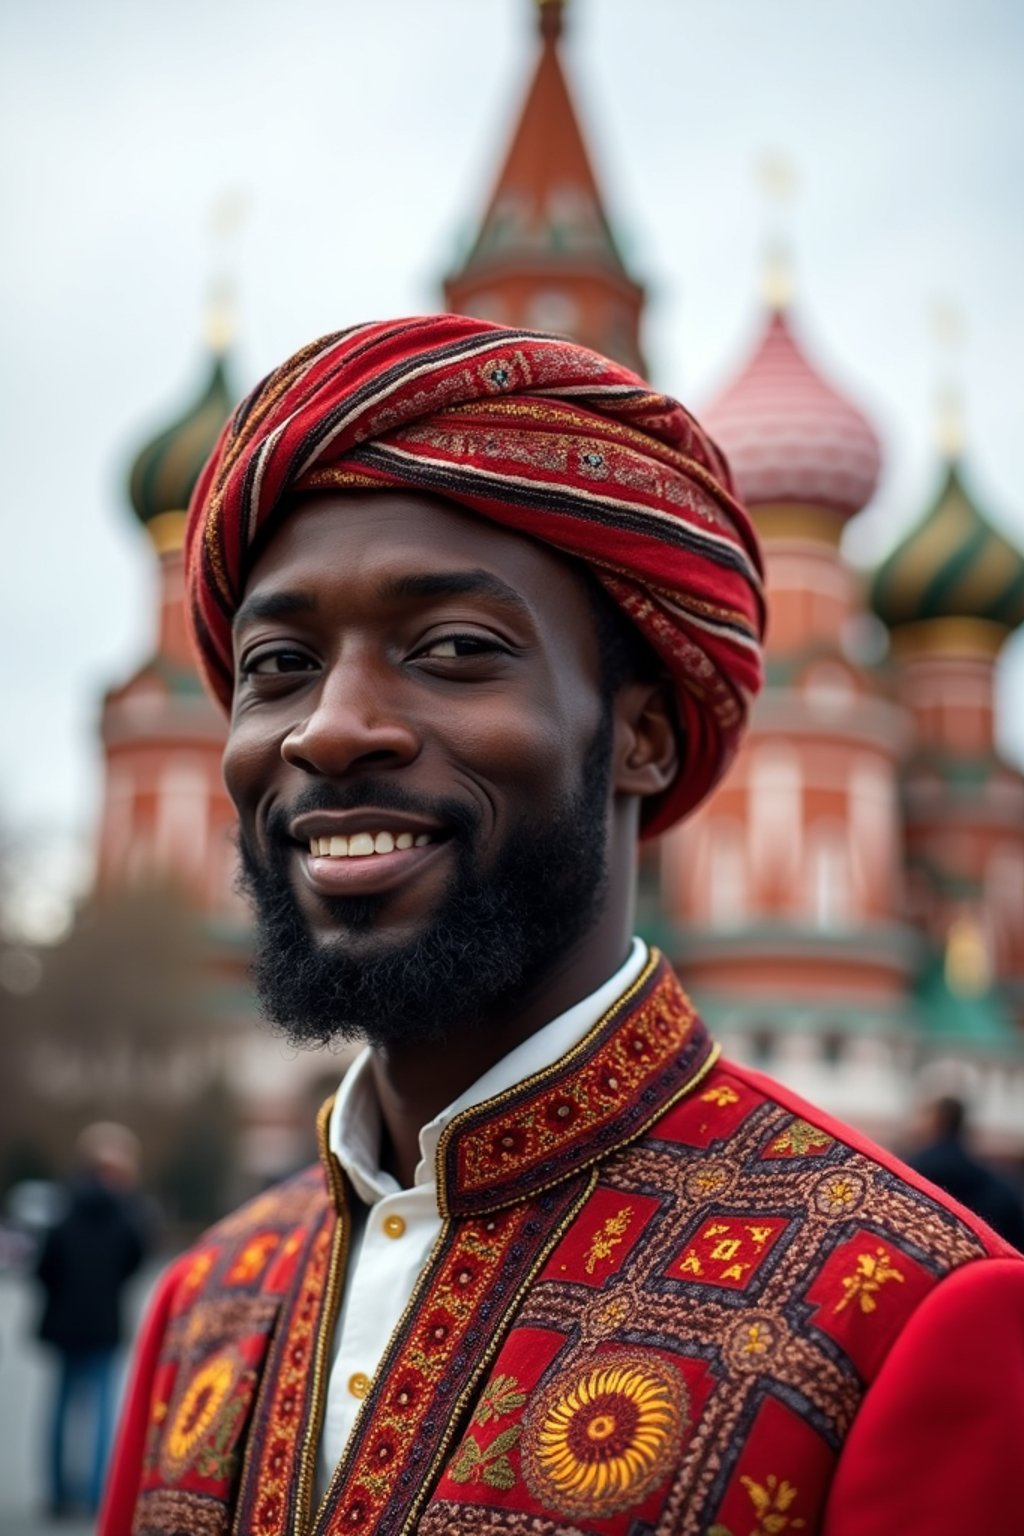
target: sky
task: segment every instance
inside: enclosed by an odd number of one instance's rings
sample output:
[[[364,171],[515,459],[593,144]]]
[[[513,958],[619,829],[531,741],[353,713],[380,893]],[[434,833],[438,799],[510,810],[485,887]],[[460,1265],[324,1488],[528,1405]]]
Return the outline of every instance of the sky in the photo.
[[[0,756],[0,846],[14,847],[26,928],[57,927],[71,892],[86,881],[102,782],[96,727],[103,688],[125,679],[146,654],[155,625],[153,558],[128,506],[124,482],[134,451],[199,392],[205,369],[201,314],[211,281],[227,273],[235,287],[239,334],[231,371],[239,394],[298,345],[325,331],[366,319],[438,308],[440,278],[465,246],[491,186],[536,55],[533,0],[184,0],[160,5],[128,0],[5,0],[0,9],[0,468],[5,559],[0,563],[0,617],[6,652]],[[872,416],[887,462],[878,497],[849,535],[856,560],[877,560],[915,520],[935,488],[934,395],[942,373],[954,372],[966,405],[969,481],[994,524],[1024,546],[1024,90],[1024,8],[1015,0],[830,0],[570,0],[564,56],[614,226],[632,270],[649,286],[645,345],[653,380],[699,410],[741,362],[759,327],[759,273],[770,214],[755,171],[767,153],[787,157],[798,187],[784,222],[796,272],[795,322],[811,357]],[[998,689],[1002,750],[1024,766],[1024,634],[1005,648]],[[962,314],[965,342],[943,362],[929,320],[936,298]],[[211,233],[225,196],[245,210],[230,241]]]

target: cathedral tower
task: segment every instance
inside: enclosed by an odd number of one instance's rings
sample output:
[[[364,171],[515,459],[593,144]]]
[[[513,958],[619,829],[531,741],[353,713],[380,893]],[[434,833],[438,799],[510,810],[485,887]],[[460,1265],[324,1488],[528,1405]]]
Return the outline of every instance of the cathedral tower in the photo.
[[[922,980],[926,1015],[934,1028],[965,1026],[997,1038],[1000,1020],[1013,1013],[1024,1026],[1024,777],[998,754],[994,738],[994,668],[1009,633],[1024,621],[1024,557],[992,527],[972,493],[958,444],[947,443],[936,495],[917,524],[875,573],[870,602],[891,634],[891,664],[896,690],[913,720],[912,746],[903,769],[903,804],[911,912],[933,945],[937,962]]]
[[[559,46],[566,0],[538,0],[541,52],[502,167],[471,250],[460,268],[448,276],[444,285],[445,308],[514,326],[566,334],[643,373],[640,329],[644,290],[629,274],[612,233],[564,73]]]
[[[769,610],[765,690],[754,709],[751,732],[728,778],[702,812],[666,839],[662,867],[663,895],[680,970],[721,1032],[744,1054],[766,1062],[840,1113],[865,1121],[866,1078],[892,1084],[892,1053],[909,1027],[904,1002],[915,964],[916,943],[904,920],[897,772],[905,735],[904,714],[884,696],[875,674],[859,660],[854,637],[861,602],[858,579],[839,552],[841,531],[874,494],[881,466],[879,443],[869,421],[810,362],[782,296],[769,305],[754,352],[738,376],[699,417],[725,451],[764,544]]]
[[[233,405],[227,374],[225,325],[218,319],[206,361],[204,385],[185,411],[140,450],[132,467],[128,486],[132,506],[149,539],[158,563],[159,597],[157,636],[150,658],[125,682],[107,692],[102,705],[101,735],[106,767],[98,853],[97,894],[136,884],[173,884],[179,888],[193,907],[211,916],[233,914],[238,906],[233,890],[235,859],[230,834],[235,817],[221,780],[220,759],[226,732],[224,720],[202,687],[187,641],[183,595],[183,544],[187,506],[195,480]]]

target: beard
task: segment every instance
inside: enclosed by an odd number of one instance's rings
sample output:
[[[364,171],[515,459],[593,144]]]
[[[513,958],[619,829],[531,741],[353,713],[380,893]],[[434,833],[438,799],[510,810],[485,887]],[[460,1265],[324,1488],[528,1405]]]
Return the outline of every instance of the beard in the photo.
[[[413,1041],[444,1041],[465,1028],[485,1024],[488,1017],[534,988],[601,915],[607,888],[606,838],[612,731],[607,709],[585,757],[577,788],[542,816],[511,831],[490,868],[482,867],[474,851],[480,816],[463,803],[444,799],[426,802],[386,780],[367,778],[347,788],[312,787],[287,809],[275,808],[268,820],[269,855],[263,859],[243,832],[239,832],[240,884],[256,915],[256,945],[252,969],[261,1012],[296,1047],[325,1046],[343,1040],[362,1040],[380,1048]],[[288,870],[293,852],[284,832],[291,816],[311,811],[350,809],[367,804],[383,810],[425,813],[450,830],[456,865],[441,902],[419,931],[405,941],[384,941],[375,953],[365,940],[390,899],[385,895],[323,900],[337,928],[331,943],[317,943],[295,896]],[[348,936],[363,936],[357,947],[348,947]]]

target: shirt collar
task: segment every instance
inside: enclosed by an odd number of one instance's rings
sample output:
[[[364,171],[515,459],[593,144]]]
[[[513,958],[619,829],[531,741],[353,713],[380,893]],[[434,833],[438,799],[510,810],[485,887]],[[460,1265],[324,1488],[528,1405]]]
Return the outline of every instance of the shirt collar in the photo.
[[[443,1131],[459,1114],[499,1096],[558,1061],[587,1035],[596,1023],[633,984],[647,963],[648,953],[644,940],[634,937],[627,959],[606,982],[518,1045],[420,1130],[420,1160],[414,1173],[414,1186],[434,1185],[437,1148]],[[396,1179],[380,1167],[381,1116],[370,1065],[369,1048],[358,1056],[343,1079],[329,1118],[328,1144],[362,1201],[369,1205],[401,1189]]]

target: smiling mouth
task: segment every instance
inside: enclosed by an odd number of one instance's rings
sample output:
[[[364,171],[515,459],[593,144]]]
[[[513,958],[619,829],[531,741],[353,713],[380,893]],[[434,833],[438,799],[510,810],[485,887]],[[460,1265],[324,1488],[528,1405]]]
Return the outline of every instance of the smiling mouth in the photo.
[[[395,833],[384,830],[375,833],[367,831],[345,836],[336,835],[309,838],[309,850],[312,857],[338,859],[364,858],[428,846],[436,841],[435,837],[425,833],[415,835],[409,832]]]

